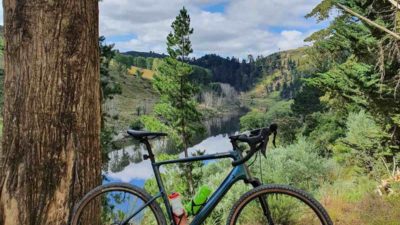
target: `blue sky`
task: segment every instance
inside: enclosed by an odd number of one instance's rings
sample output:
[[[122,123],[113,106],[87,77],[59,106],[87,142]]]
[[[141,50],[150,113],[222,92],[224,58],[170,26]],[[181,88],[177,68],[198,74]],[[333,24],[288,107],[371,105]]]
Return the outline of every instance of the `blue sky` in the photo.
[[[224,12],[226,5],[227,7],[227,2],[221,2],[223,3],[219,3],[206,5],[200,8],[203,9],[201,10],[207,11],[211,13],[222,13]]]

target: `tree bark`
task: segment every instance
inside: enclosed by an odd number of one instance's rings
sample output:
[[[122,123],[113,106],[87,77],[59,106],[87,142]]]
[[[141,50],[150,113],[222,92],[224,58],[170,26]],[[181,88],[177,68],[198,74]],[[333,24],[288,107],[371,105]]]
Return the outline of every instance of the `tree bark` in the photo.
[[[98,24],[98,0],[67,0],[63,1],[43,0],[4,0],[5,44],[4,118],[2,164],[3,169],[0,173],[0,225],[67,225],[74,205],[87,191],[101,183],[100,120],[100,102]]]

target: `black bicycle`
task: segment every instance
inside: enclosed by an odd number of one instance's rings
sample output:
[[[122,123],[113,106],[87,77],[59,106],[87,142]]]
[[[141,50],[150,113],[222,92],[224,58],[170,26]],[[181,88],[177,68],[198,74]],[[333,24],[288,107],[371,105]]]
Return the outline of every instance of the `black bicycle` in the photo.
[[[233,184],[241,180],[253,187],[253,189],[244,194],[234,205],[227,219],[227,225],[232,225],[236,224],[249,225],[267,224],[272,225],[329,225],[333,224],[328,214],[321,204],[310,195],[303,191],[290,186],[273,184],[264,185],[257,179],[251,176],[246,163],[252,156],[260,151],[265,154],[270,135],[274,133],[274,142],[277,129],[276,124],[266,128],[258,129],[246,134],[241,134],[229,137],[234,149],[230,152],[157,162],[148,140],[167,135],[163,133],[129,130],[127,134],[137,139],[146,146],[149,155],[144,155],[145,160],[150,159],[159,191],[157,195],[151,196],[143,189],[136,186],[124,183],[116,183],[99,186],[88,193],[78,204],[74,211],[71,225],[124,225],[141,224],[178,225],[173,218],[173,212],[161,177],[160,166],[170,164],[209,160],[211,159],[232,158],[233,169],[192,220],[190,225],[197,225],[202,224],[229,190]],[[244,157],[238,146],[239,142],[247,143],[251,148]],[[162,209],[156,200],[161,198],[164,208]]]

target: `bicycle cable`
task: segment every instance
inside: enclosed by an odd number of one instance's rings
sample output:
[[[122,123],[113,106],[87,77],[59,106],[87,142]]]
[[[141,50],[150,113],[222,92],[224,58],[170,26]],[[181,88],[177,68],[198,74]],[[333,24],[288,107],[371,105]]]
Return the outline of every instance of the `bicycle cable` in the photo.
[[[260,155],[259,159],[259,163],[260,175],[261,183],[263,184],[264,183],[263,180],[262,165],[262,158]],[[261,154],[259,151],[257,155]]]
[[[248,167],[251,167],[255,162],[257,159],[258,155],[257,153],[254,159],[251,163],[249,163]]]
[[[257,152],[254,159],[251,163],[248,164],[248,167],[251,167],[257,160],[258,157],[259,159],[259,163],[260,175],[260,179],[263,184],[263,180],[262,165],[262,160],[261,153],[259,152]]]

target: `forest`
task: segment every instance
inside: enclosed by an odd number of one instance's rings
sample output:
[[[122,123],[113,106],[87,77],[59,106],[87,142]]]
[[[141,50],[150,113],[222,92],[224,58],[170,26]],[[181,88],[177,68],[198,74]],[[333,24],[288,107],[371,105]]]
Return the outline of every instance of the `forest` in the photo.
[[[269,142],[265,158],[260,154],[249,166],[250,172],[266,184],[285,184],[304,190],[318,200],[327,211],[334,225],[399,225],[400,218],[400,2],[393,0],[322,0],[304,17],[327,23],[326,27],[314,32],[306,38],[309,46],[278,52],[266,56],[226,57],[212,53],[195,58],[190,38],[196,30],[191,27],[189,12],[183,6],[171,26],[171,32],[166,38],[166,53],[131,51],[121,52],[93,27],[98,25],[98,0],[89,2],[81,11],[79,4],[58,3],[48,5],[43,21],[33,16],[40,11],[40,7],[26,8],[23,2],[17,11],[11,3],[4,3],[5,24],[0,31],[0,106],[2,113],[0,121],[2,144],[0,151],[0,225],[28,224],[33,225],[46,224],[66,225],[72,223],[74,208],[83,196],[98,185],[121,181],[144,188],[153,197],[159,192],[156,178],[144,164],[143,157],[147,157],[143,146],[126,135],[128,129],[168,133],[168,137],[153,142],[156,161],[177,159],[208,154],[204,141],[218,137],[228,141],[209,143],[216,145],[229,142],[228,135],[278,124],[276,147]],[[167,192],[180,192],[184,205],[190,202],[196,191],[205,185],[215,192],[232,168],[230,159],[214,161],[167,165],[160,172]],[[98,201],[103,211],[94,206],[83,218],[83,224],[120,224],[112,220],[125,217],[127,213],[115,206],[119,203],[126,207],[132,199],[114,195]],[[225,224],[233,206],[243,194],[253,188],[240,181],[228,192],[203,224],[211,225]],[[297,212],[289,203],[277,209],[282,216],[280,224],[310,224],[292,222]],[[147,211],[128,224],[161,224],[151,219],[152,211]],[[241,224],[263,224],[250,216],[257,210],[250,208]],[[165,215],[167,210],[160,197],[157,201]],[[59,20],[61,28],[53,27],[53,20]],[[72,18],[81,18],[78,24]],[[121,180],[122,175],[132,176]],[[63,15],[66,6],[69,12]]]

